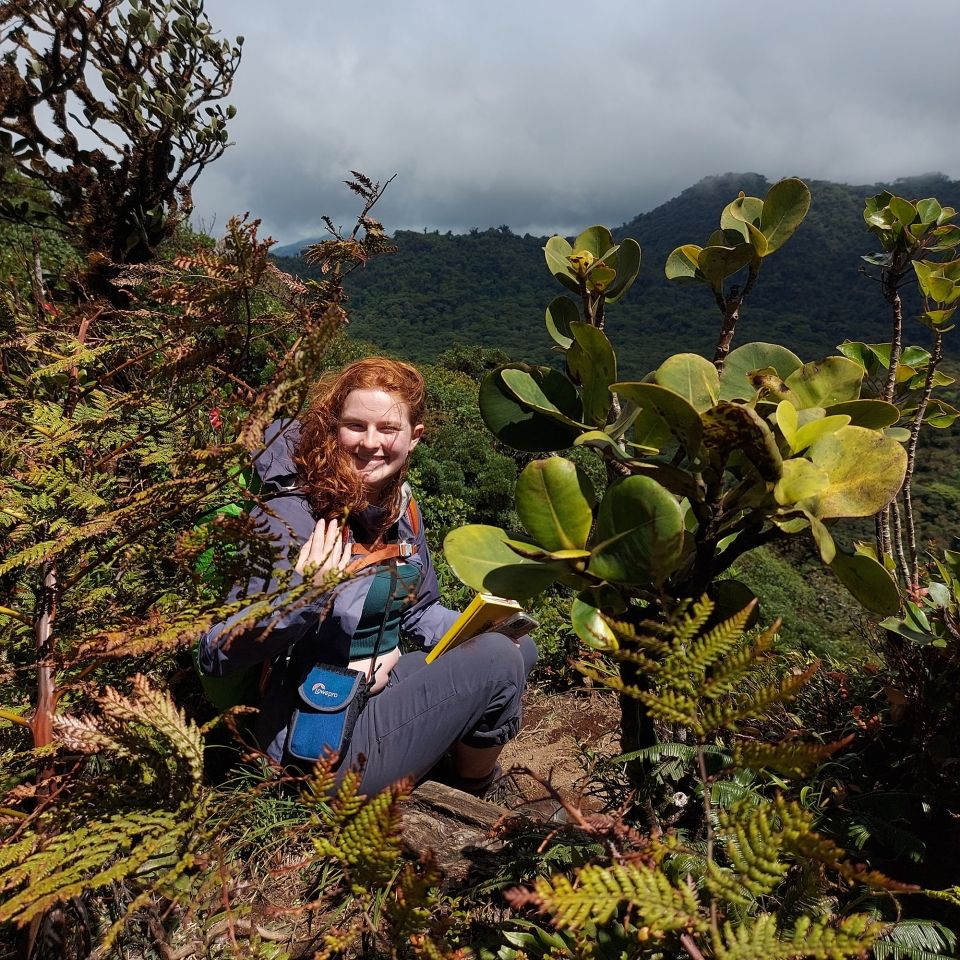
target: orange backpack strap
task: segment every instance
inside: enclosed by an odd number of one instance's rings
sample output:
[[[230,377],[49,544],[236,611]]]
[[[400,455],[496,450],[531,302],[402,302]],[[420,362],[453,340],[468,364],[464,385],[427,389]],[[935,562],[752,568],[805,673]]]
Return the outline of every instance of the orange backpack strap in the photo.
[[[414,538],[419,537],[421,521],[419,508],[411,494],[406,511],[406,518],[413,534]]]
[[[412,547],[406,543],[395,543],[386,545],[371,552],[361,545],[353,544],[353,552],[356,556],[346,568],[347,572],[354,573],[367,567],[378,564],[386,560],[391,559],[410,556],[413,551]]]
[[[352,544],[352,551],[355,557],[346,568],[348,572],[354,573],[367,567],[375,565],[389,559],[410,557],[415,549],[414,545],[404,541],[389,544],[372,551],[360,544]],[[410,528],[414,539],[419,537],[421,523],[420,510],[412,496],[408,500],[405,517]]]

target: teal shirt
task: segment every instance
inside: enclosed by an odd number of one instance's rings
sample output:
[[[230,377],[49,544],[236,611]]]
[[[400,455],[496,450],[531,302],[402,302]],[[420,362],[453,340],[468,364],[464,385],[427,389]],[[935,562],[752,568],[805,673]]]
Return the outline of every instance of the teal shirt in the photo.
[[[397,580],[391,592],[391,571],[392,563],[379,565],[360,575],[369,578],[370,583],[364,602],[362,612],[350,642],[350,660],[372,657],[382,623],[383,633],[378,650],[378,656],[396,649],[399,643],[401,614],[404,608],[416,599],[420,584],[421,574],[417,567],[408,562],[396,562]]]

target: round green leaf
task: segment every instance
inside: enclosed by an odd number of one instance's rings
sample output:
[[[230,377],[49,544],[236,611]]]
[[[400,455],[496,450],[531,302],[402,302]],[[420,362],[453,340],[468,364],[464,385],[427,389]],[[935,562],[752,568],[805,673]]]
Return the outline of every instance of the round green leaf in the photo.
[[[794,443],[798,428],[798,416],[796,407],[790,401],[784,400],[777,405],[776,412],[776,423],[791,450],[795,449]]]
[[[816,496],[829,485],[829,476],[822,468],[803,458],[793,458],[783,462],[782,475],[774,489],[774,497],[780,505],[789,505]]]
[[[927,224],[935,223],[943,211],[937,200],[933,198],[927,198],[917,202],[916,206],[917,212],[920,217],[922,223]]]
[[[656,383],[682,396],[696,411],[701,412],[715,405],[719,398],[719,376],[713,363],[698,355],[689,353],[672,355],[655,371],[653,378]]]
[[[907,226],[913,222],[917,215],[917,208],[909,201],[897,196],[893,196],[888,205],[890,210],[897,219],[903,226]]]
[[[906,451],[899,443],[875,431],[853,426],[847,426],[817,441],[807,450],[807,457],[827,474],[829,483],[826,488],[800,505],[818,518],[871,516],[883,508],[899,491],[905,475],[907,458]]]
[[[753,249],[756,256],[761,257],[766,256],[768,245],[766,237],[761,231],[759,227],[762,214],[763,202],[759,198],[747,197],[741,192],[740,196],[726,207],[721,215],[720,224],[722,230],[736,231]]]
[[[603,258],[615,245],[612,235],[608,228],[602,225],[594,225],[584,230],[578,235],[573,244],[573,251],[586,251],[594,255],[598,260]]]
[[[798,429],[791,444],[791,448],[794,453],[804,450],[819,438],[835,432],[850,422],[850,416],[844,415],[824,416],[822,408],[810,408],[817,411],[819,416],[811,419]]]
[[[524,527],[534,540],[549,551],[585,548],[592,524],[596,493],[588,476],[574,462],[558,457],[535,461],[527,465],[518,477],[515,493],[517,512]]]
[[[751,372],[762,369],[773,368],[781,380],[785,380],[789,375],[802,366],[802,361],[788,349],[779,345],[761,342],[752,342],[735,349],[726,357],[720,382],[720,400],[752,400],[757,393],[748,377]]]
[[[615,583],[642,583],[650,581],[661,583],[676,567],[681,557],[684,533],[683,515],[677,500],[656,481],[644,476],[632,476],[610,485],[601,503],[595,532],[593,554],[588,568],[591,573]]]
[[[524,405],[576,429],[582,427],[582,410],[575,388],[568,378],[549,367],[532,367],[524,365],[508,365],[500,368],[501,379],[511,393]]]
[[[620,245],[616,253],[606,257],[606,263],[615,269],[617,274],[614,282],[607,288],[606,297],[607,302],[612,303],[621,299],[631,287],[639,272],[641,260],[641,249],[638,243],[632,238],[626,238]]]
[[[574,601],[571,610],[571,623],[575,634],[585,645],[593,649],[608,651],[616,651],[619,646],[615,633],[597,608],[579,598]]]
[[[836,545],[827,527],[819,519],[808,512],[804,512],[810,523],[811,534],[817,547],[822,561],[827,564],[832,563],[836,555]]]
[[[546,310],[545,319],[547,330],[553,340],[564,349],[568,348],[573,342],[573,336],[570,330],[570,324],[580,320],[579,311],[574,301],[568,297],[562,295],[555,298],[548,306]]]
[[[782,459],[776,439],[768,424],[751,407],[727,401],[722,401],[702,415],[704,445],[723,454],[729,454],[735,451],[739,452],[750,461],[764,480],[775,483],[781,477]]]
[[[957,409],[939,398],[934,397],[929,400],[924,417],[924,422],[931,427],[942,429],[950,427],[958,417],[960,413]]]
[[[700,271],[711,285],[716,288],[721,286],[723,280],[747,266],[756,256],[753,246],[747,242],[734,247],[720,246],[705,246],[699,254],[698,265]]]
[[[520,402],[503,381],[501,375],[504,368],[499,368],[488,373],[481,382],[478,399],[481,415],[486,425],[499,440],[516,449],[528,452],[546,452],[568,448],[579,431]],[[551,395],[556,397],[561,390],[567,391],[562,400],[563,409],[574,413],[573,419],[577,419],[579,403],[575,388],[559,372],[551,371],[547,376],[551,382]],[[514,369],[536,371],[544,369],[514,364]],[[557,378],[566,382],[565,388],[560,385]]]
[[[698,265],[700,252],[702,248],[694,244],[687,244],[673,250],[668,257],[665,266],[665,274],[667,279],[684,281],[703,280],[703,276],[699,271]]]
[[[864,370],[861,365],[845,357],[833,356],[820,361],[808,362],[785,378],[785,384],[794,394],[801,409],[808,407],[826,407],[839,403],[858,399]]]
[[[750,240],[745,228],[745,224],[759,225],[762,214],[763,201],[755,197],[746,197],[742,191],[738,198],[727,205],[721,213],[720,226],[722,230],[733,230],[740,234],[745,240]]]
[[[567,361],[571,375],[582,385],[580,391],[584,420],[591,425],[602,426],[607,422],[611,406],[610,386],[617,378],[615,353],[603,331],[589,324],[577,322],[571,324],[571,331],[576,341],[567,353]]]
[[[544,247],[544,253],[547,266],[553,276],[572,292],[579,292],[579,281],[568,259],[573,250],[568,241],[558,235],[549,237]]]
[[[871,557],[864,555],[851,555],[838,550],[830,567],[838,578],[856,599],[870,612],[884,616],[892,616],[898,613],[900,608],[900,598],[896,583],[883,566]]]
[[[655,436],[659,439],[667,435],[682,447],[691,459],[696,459],[699,455],[703,434],[701,419],[696,409],[678,393],[654,383],[634,382],[612,383],[610,390],[635,404],[642,410],[634,425],[636,442],[654,446],[659,445],[648,438]]]
[[[844,415],[849,416],[851,425],[870,429],[881,430],[897,423],[900,418],[900,412],[895,405],[880,400],[862,399],[832,405],[825,410],[828,415]]]
[[[469,525],[450,531],[444,541],[444,552],[447,560],[457,577],[474,590],[519,600],[525,600],[541,592],[558,578],[566,568],[566,563],[543,563],[523,558],[510,548],[507,542],[509,538],[501,528],[485,525]]]
[[[810,191],[804,182],[795,178],[789,178],[780,181],[771,187],[763,202],[760,220],[760,228],[767,240],[766,256],[780,248],[796,230],[807,214],[811,201]]]

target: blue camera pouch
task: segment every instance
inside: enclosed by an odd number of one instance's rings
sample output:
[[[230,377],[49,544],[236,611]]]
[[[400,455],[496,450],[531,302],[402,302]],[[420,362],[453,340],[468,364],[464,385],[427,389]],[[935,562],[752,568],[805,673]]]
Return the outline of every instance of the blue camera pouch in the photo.
[[[325,664],[316,664],[298,688],[299,706],[294,712],[289,723],[286,747],[287,752],[298,759],[316,761],[328,754],[336,754],[342,757],[349,745],[356,722],[368,698],[368,688],[363,674],[357,671]]]

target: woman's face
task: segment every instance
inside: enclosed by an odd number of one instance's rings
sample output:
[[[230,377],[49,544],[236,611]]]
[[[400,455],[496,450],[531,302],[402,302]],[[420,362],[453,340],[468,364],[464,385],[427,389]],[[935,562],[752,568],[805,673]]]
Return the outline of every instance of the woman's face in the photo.
[[[411,423],[407,405],[393,395],[378,389],[355,389],[348,394],[342,409],[338,426],[338,440],[341,448],[350,455],[354,469],[359,473],[369,494],[379,494],[386,483],[400,471],[422,435],[424,425]]]

